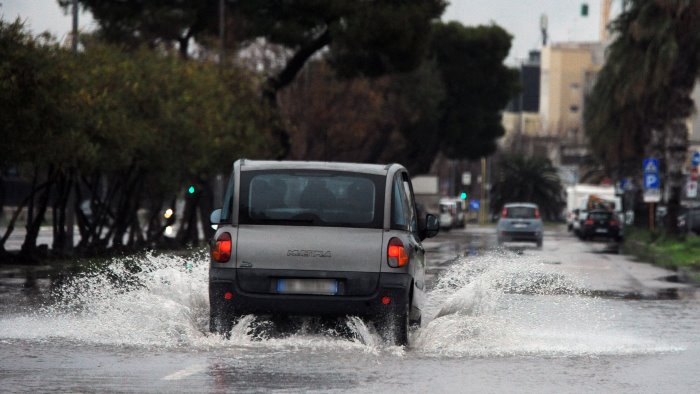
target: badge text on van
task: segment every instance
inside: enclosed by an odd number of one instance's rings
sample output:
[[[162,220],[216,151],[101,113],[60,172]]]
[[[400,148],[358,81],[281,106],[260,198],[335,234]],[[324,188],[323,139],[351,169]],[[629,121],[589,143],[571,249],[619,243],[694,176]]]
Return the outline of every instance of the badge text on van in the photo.
[[[304,257],[323,258],[331,258],[331,251],[313,250],[288,250],[287,256]]]

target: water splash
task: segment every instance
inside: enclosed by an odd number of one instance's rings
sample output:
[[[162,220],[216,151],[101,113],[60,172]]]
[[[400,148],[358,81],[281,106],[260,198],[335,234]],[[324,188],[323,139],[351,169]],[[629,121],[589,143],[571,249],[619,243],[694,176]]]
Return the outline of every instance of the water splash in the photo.
[[[281,351],[343,351],[404,356],[407,351],[431,356],[482,357],[517,355],[567,356],[617,354],[638,354],[679,350],[618,327],[609,301],[591,297],[581,282],[558,273],[553,266],[507,252],[494,252],[459,259],[441,276],[428,296],[429,304],[423,316],[424,326],[411,333],[409,349],[384,343],[371,325],[356,317],[349,317],[332,326],[319,325],[317,320],[308,317],[296,321],[294,328],[279,335],[269,328],[275,323],[263,317],[245,316],[234,326],[229,339],[208,333],[208,258],[203,253],[187,258],[177,256],[149,254],[140,257],[115,259],[107,267],[74,277],[55,289],[52,303],[31,314],[0,318],[0,340],[21,340],[44,341],[56,339],[85,344],[196,349],[235,348]]]
[[[433,317],[414,337],[414,348],[431,355],[483,357],[520,355],[567,356],[619,354],[640,354],[680,350],[676,347],[669,346],[635,335],[616,325],[614,310],[607,301],[591,297],[583,282],[562,275],[556,268],[532,258],[503,251],[496,251],[483,256],[458,259],[439,279],[430,297],[429,315]]]

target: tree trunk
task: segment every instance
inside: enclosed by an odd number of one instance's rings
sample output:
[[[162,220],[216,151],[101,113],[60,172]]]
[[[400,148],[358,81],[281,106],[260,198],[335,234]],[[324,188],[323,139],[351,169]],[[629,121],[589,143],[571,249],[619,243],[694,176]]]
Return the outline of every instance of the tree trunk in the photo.
[[[185,200],[185,206],[180,228],[178,231],[177,238],[178,242],[181,246],[192,245],[196,245],[198,241],[197,214],[197,208],[201,191],[198,190],[193,194],[186,195]]]
[[[44,189],[48,185],[45,183],[33,189],[29,196],[24,199],[16,209],[12,217],[9,222],[5,233],[0,240],[0,252],[5,250],[4,246],[9,237],[14,230],[15,224],[19,217],[23,209],[29,202],[35,198],[36,193]]]
[[[199,205],[200,220],[204,233],[204,237],[205,241],[211,239],[214,235],[214,231],[211,226],[210,219],[210,215],[214,208],[214,196],[211,182],[203,181],[201,183],[202,193],[199,199]]]
[[[138,174],[134,176],[133,180],[129,181],[129,176],[132,172],[130,171],[126,174],[125,182],[126,186],[116,213],[114,228],[114,235],[112,239],[114,248],[118,248],[124,246],[124,237],[131,223],[133,213],[138,211],[140,200],[140,185],[142,177]]]
[[[53,248],[54,252],[59,252],[62,254],[68,252],[69,247],[68,242],[69,240],[66,217],[67,205],[69,202],[69,197],[72,190],[72,180],[70,175],[66,174],[61,174],[58,179],[56,197],[53,206]]]
[[[330,30],[327,27],[322,33],[306,45],[301,47],[292,57],[281,71],[276,75],[269,77],[264,86],[263,91],[263,97],[267,102],[271,108],[277,108],[277,95],[279,91],[290,84],[312,55],[323,48],[331,42]],[[274,131],[281,147],[282,151],[278,158],[283,159],[289,154],[291,147],[289,134],[282,126],[276,126]]]
[[[668,233],[676,235],[680,235],[680,230],[678,227],[678,216],[680,213],[680,204],[683,192],[684,181],[683,168],[686,161],[686,157],[688,149],[688,131],[686,123],[681,120],[675,120],[666,128],[665,142],[666,148],[665,152],[666,170],[666,181],[668,192],[666,224]]]
[[[51,165],[47,172],[47,186],[39,200],[36,215],[32,218],[28,218],[27,227],[27,231],[24,242],[21,248],[21,254],[24,258],[32,260],[36,257],[37,247],[37,240],[41,225],[44,219],[46,210],[49,204],[49,200],[54,174],[53,168]]]

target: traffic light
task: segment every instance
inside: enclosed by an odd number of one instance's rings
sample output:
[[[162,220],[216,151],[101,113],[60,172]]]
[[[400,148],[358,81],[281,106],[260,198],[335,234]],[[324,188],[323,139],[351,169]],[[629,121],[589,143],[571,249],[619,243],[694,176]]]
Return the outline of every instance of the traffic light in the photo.
[[[466,200],[468,196],[466,192],[461,192],[460,195],[460,199],[462,200]]]
[[[195,193],[195,189],[194,185],[190,185],[188,189],[188,193],[190,194],[194,194]]]
[[[588,4],[587,3],[583,3],[581,6],[581,16],[586,17],[588,16],[589,8]]]

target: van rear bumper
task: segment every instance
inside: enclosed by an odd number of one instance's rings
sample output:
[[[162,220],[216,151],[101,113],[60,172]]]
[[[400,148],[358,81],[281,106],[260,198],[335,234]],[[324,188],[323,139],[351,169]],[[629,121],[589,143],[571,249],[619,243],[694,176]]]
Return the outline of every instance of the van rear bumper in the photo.
[[[372,292],[366,295],[311,295],[267,293],[256,293],[243,291],[236,281],[236,269],[219,269],[211,268],[210,273],[209,294],[212,313],[224,313],[231,316],[249,314],[272,314],[318,316],[339,316],[352,315],[369,317],[383,315],[392,311],[395,307],[408,304],[412,277],[406,273],[351,273],[359,277],[366,275],[368,280],[375,282],[378,274],[379,278],[378,284]],[[285,270],[281,274],[275,270],[246,270],[246,278],[251,275],[308,278],[309,271],[295,271]],[[348,276],[348,272],[327,272],[325,276],[329,278]],[[387,305],[381,301],[388,301],[383,297],[389,297],[390,301]],[[230,293],[228,298],[225,293]]]

